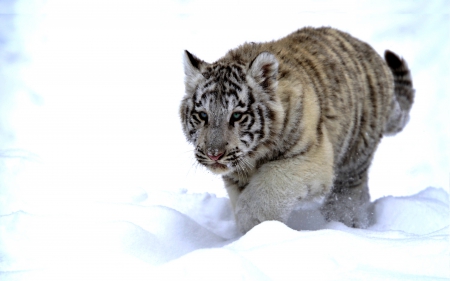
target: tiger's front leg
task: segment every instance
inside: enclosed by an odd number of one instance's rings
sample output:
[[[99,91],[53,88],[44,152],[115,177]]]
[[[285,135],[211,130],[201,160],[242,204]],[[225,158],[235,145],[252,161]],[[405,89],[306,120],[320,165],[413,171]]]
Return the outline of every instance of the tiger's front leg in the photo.
[[[255,226],[264,221],[271,220],[276,220],[286,223],[290,214],[298,203],[304,206],[302,207],[308,208],[308,206],[321,204],[330,192],[333,182],[333,154],[330,142],[322,142],[317,144],[306,153],[297,157],[273,161],[267,163],[261,166],[258,170],[251,178],[248,184],[245,188],[235,199],[234,206],[238,229],[244,234]]]

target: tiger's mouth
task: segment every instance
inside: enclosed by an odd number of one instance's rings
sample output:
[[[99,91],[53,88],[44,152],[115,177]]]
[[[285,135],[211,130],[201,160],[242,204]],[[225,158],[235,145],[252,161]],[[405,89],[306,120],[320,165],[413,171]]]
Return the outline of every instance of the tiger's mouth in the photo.
[[[215,174],[222,175],[230,173],[237,170],[243,172],[248,170],[253,166],[243,159],[243,152],[237,148],[217,153],[217,151],[213,154],[211,151],[209,154],[203,149],[199,146],[197,146],[195,155],[199,164],[203,165],[205,167],[210,171]]]

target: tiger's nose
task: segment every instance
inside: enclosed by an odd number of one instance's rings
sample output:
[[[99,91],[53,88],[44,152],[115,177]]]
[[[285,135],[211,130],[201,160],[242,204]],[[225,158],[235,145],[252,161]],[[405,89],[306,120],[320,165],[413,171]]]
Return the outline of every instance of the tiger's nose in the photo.
[[[216,155],[209,154],[209,152],[207,155],[211,160],[216,161],[220,159],[224,154],[224,152],[218,152],[220,153],[215,153]]]

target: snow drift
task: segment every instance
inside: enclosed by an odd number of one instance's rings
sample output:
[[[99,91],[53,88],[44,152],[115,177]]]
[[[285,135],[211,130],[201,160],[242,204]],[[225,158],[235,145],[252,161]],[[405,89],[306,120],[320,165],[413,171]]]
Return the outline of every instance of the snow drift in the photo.
[[[441,189],[429,188],[416,195],[407,197],[386,197],[376,201],[376,223],[367,230],[351,229],[338,222],[327,223],[315,231],[296,231],[276,221],[263,222],[242,237],[237,233],[228,199],[208,194],[191,194],[184,192],[157,192],[150,194],[142,194],[140,202],[118,203],[82,203],[61,202],[48,208],[30,206],[27,210],[0,217],[1,257],[1,280],[27,279],[32,280],[136,280],[150,278],[158,280],[225,279],[274,280],[296,280],[304,278],[318,280],[433,280],[450,277],[449,226],[449,195]],[[292,216],[303,220],[301,212]]]

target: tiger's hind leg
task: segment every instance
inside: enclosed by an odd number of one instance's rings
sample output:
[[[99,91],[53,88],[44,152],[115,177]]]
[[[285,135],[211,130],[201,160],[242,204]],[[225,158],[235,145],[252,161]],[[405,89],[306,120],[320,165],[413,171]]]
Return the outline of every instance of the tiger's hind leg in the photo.
[[[321,212],[327,221],[339,221],[350,227],[359,228],[366,228],[372,224],[373,224],[373,207],[370,201],[370,197],[368,189],[368,182],[367,171],[358,176],[342,175],[337,175],[332,191],[321,208]]]

